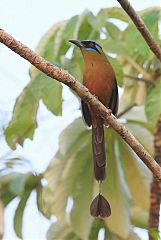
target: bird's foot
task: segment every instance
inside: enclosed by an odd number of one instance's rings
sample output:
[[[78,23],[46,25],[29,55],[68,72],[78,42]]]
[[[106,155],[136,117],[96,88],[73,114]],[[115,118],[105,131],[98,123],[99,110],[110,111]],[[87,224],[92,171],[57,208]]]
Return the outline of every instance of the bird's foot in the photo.
[[[93,94],[94,97],[98,100],[99,100],[97,95]]]
[[[109,125],[108,120],[107,122],[105,118],[104,123],[104,124],[108,129]],[[108,114],[111,115],[112,114],[112,110],[108,107],[107,106],[108,112]]]
[[[110,116],[112,114],[112,110],[108,107],[107,108]]]

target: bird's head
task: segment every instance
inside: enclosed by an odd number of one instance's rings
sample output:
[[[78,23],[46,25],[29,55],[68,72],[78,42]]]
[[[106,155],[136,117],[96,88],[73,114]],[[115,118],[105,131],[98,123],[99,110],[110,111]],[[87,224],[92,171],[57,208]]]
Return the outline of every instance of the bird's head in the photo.
[[[74,44],[78,47],[79,47],[85,59],[88,58],[102,59],[106,59],[106,57],[103,51],[101,46],[97,43],[91,40],[85,40],[81,41],[77,40],[70,40],[68,41]]]

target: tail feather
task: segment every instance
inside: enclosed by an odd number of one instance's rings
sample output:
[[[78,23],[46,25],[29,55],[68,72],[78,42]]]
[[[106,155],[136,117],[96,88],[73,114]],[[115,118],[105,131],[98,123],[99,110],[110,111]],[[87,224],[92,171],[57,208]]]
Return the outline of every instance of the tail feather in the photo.
[[[106,160],[105,149],[104,136],[104,132],[103,121],[101,118],[95,117],[96,118],[92,118],[92,143],[93,153],[94,169],[94,173],[96,180],[101,181],[105,179],[106,175]]]
[[[91,204],[90,209],[91,216],[95,217],[106,218],[104,217],[109,217],[111,214],[111,208],[107,200],[99,193],[94,199]]]

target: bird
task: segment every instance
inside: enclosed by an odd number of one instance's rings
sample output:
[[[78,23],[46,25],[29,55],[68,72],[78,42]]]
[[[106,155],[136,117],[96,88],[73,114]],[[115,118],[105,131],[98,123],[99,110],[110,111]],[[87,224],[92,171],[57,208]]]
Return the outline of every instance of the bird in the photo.
[[[77,46],[80,50],[83,56],[84,62],[83,81],[83,85],[87,87],[91,94],[98,98],[98,99],[105,107],[109,108],[114,115],[117,116],[119,99],[118,92],[118,87],[114,70],[108,59],[105,54],[100,44],[92,40],[81,40],[83,41],[75,40],[70,40],[68,41]],[[92,147],[93,157],[94,175],[95,179],[99,182],[99,193],[94,199],[91,204],[90,208],[90,212],[93,217],[105,218],[111,216],[111,208],[108,202],[103,196],[101,192],[101,186],[102,182],[106,177],[106,154],[105,150],[104,127],[104,120],[99,116],[96,113],[87,103],[82,100],[81,101],[82,116],[84,121],[88,127],[92,126]]]

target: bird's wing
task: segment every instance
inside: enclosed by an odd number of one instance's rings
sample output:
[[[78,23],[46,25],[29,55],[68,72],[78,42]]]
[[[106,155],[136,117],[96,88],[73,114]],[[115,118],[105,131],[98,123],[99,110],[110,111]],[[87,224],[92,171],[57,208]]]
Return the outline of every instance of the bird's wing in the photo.
[[[82,99],[81,102],[81,107],[83,119],[84,121],[87,125],[88,126],[90,127],[92,123],[92,121],[88,106]]]
[[[111,97],[107,107],[108,107],[113,111],[111,112],[115,115],[117,115],[118,107],[119,100],[118,95],[118,90],[117,83],[116,83],[113,89]]]

